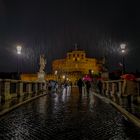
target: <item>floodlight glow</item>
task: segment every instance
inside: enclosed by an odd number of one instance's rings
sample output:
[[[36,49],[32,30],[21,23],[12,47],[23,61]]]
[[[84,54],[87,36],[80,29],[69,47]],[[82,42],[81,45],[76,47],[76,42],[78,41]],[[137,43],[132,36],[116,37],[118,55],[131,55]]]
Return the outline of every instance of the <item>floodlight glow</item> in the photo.
[[[62,78],[65,79],[65,75],[63,75]]]

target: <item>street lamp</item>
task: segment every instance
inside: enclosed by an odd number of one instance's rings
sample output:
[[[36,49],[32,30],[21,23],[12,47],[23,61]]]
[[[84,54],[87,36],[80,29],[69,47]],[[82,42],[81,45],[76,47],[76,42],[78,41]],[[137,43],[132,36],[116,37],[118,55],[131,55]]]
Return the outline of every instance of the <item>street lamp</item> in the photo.
[[[122,74],[126,73],[125,72],[125,62],[124,57],[126,50],[126,44],[123,43],[120,45],[122,57]]]
[[[17,52],[17,71],[18,77],[19,79],[20,70],[19,59],[19,55],[21,55],[22,46],[18,45],[16,48]]]

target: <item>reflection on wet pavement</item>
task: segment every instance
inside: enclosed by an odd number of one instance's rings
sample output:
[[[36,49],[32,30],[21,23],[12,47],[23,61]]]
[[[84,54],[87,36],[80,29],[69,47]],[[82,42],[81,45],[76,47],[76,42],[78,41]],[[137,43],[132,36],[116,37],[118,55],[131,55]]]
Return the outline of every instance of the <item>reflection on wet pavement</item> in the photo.
[[[85,140],[114,140],[139,139],[140,133],[140,129],[135,126],[131,123],[124,119],[122,115],[118,112],[109,104],[105,103],[96,97],[91,93],[89,95],[86,93],[79,94],[77,91],[72,89],[69,86],[67,89],[63,89],[63,93],[49,93],[49,94],[20,107],[11,112],[4,117],[0,119],[0,140],[60,140],[80,140],[78,139]]]

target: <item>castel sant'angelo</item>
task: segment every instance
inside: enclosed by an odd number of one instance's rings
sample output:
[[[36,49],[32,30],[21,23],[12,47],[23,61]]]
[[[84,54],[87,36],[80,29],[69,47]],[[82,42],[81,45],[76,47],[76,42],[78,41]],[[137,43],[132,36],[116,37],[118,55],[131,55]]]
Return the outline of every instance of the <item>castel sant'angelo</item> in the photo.
[[[87,58],[86,55],[85,51],[76,49],[72,51],[67,53],[67,57],[63,59],[57,59],[52,62],[52,73],[50,74],[46,74],[45,78],[48,82],[48,80],[52,80],[61,81],[68,80],[74,83],[75,82],[81,77],[89,73],[90,71],[93,74],[97,74],[102,73],[103,68],[103,64],[104,64],[103,60],[98,60],[95,58]],[[37,80],[37,74],[22,74],[21,76],[21,80],[33,81]]]

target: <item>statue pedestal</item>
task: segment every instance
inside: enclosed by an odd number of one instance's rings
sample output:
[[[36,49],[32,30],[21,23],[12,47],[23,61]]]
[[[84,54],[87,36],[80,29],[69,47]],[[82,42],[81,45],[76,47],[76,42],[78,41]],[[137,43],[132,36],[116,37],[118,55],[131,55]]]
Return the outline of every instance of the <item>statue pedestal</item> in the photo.
[[[45,82],[45,72],[43,70],[42,72],[38,72],[38,80],[37,81],[41,82]]]

